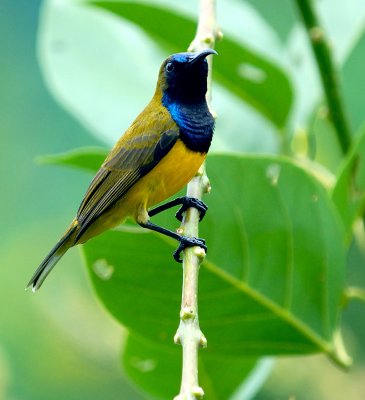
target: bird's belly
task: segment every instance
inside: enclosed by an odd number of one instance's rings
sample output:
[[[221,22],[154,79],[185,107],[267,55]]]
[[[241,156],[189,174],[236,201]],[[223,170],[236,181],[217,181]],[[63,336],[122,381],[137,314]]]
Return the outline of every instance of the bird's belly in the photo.
[[[179,139],[174,146],[166,156],[147,174],[137,183],[129,191],[126,195],[123,203],[136,206],[135,210],[131,210],[128,214],[132,216],[138,221],[144,220],[143,211],[173,195],[181,189],[192,179],[205,159],[206,154],[190,151]]]

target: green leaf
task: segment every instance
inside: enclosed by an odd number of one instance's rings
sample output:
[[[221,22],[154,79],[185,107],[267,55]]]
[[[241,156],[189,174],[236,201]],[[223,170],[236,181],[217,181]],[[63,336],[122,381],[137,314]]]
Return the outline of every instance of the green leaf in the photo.
[[[343,154],[337,135],[332,122],[329,119],[327,108],[321,105],[316,110],[312,119],[311,120],[309,128],[309,141],[313,148],[310,150],[314,156],[314,160],[318,163],[334,173],[337,171],[342,160]]]
[[[153,93],[158,67],[163,57],[154,44],[147,40],[145,34],[137,29],[134,25],[123,23],[112,15],[83,2],[71,0],[42,2],[37,43],[40,65],[47,86],[58,102],[93,134],[107,143],[114,143],[138,114]],[[146,59],[149,64],[146,69]]]
[[[37,161],[42,164],[63,165],[85,170],[92,172],[96,172],[98,170],[108,154],[108,150],[102,148],[94,147],[86,147],[59,154],[45,155],[37,158]]]
[[[162,346],[146,339],[135,335],[129,335],[122,353],[122,365],[126,373],[138,387],[158,398],[165,399],[172,399],[179,391],[181,375],[181,348],[171,343],[167,346]],[[257,360],[218,354],[214,354],[208,349],[200,350],[199,365],[199,382],[204,390],[207,399],[228,399],[247,378],[254,372],[255,382],[255,391],[259,388],[270,369],[267,363],[257,365]],[[244,396],[239,399],[248,398]]]
[[[275,4],[275,12],[273,12],[272,4],[271,4],[265,0],[247,0],[251,5],[256,8],[265,19],[275,30],[279,35],[284,42],[293,26],[298,18],[295,8],[290,0],[283,0]]]
[[[319,351],[326,353],[338,363],[345,363],[345,359],[338,355],[333,339],[337,327],[344,277],[345,254],[342,226],[324,188],[302,169],[285,159],[270,157],[248,157],[228,155],[215,155],[208,158],[208,169],[214,192],[206,199],[210,209],[201,226],[201,236],[207,239],[209,249],[207,257],[201,268],[199,304],[201,326],[208,339],[210,349],[217,354],[255,356],[266,354],[302,354]],[[110,231],[84,245],[85,259],[97,294],[111,313],[130,330],[153,341],[170,342],[176,328],[181,298],[181,268],[172,260],[171,253],[177,243],[148,232],[122,227],[116,231]],[[163,215],[157,221],[162,222],[173,219]]]
[[[280,129],[284,126],[292,103],[293,96],[291,86],[286,75],[278,66],[227,36],[225,36],[224,40],[216,46],[221,56],[215,58],[214,69],[214,77],[229,90],[248,103],[265,116]],[[113,2],[96,1],[92,3],[138,25],[151,37],[170,52],[178,52],[186,48],[194,36],[197,22],[170,9],[145,4],[135,3],[125,1]]]
[[[332,198],[342,218],[345,227],[348,240],[350,239],[353,226],[356,219],[362,217],[365,212],[365,130],[364,128],[358,136],[350,151],[344,160],[339,172],[336,184],[332,193]]]

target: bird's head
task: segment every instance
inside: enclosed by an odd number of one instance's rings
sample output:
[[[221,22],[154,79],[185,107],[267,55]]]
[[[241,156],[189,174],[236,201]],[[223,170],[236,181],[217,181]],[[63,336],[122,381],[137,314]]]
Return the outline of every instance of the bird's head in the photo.
[[[207,89],[208,64],[206,58],[209,54],[218,54],[213,49],[206,49],[199,52],[187,52],[174,54],[166,59],[163,63],[160,69],[158,84],[158,89],[161,89],[164,100],[170,102],[176,102],[189,103],[198,101],[204,99]]]

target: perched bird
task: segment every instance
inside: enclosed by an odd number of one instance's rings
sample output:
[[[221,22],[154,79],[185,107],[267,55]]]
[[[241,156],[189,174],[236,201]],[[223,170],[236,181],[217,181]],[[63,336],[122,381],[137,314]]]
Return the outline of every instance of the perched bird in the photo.
[[[207,49],[196,53],[187,52],[174,54],[165,60],[160,68],[157,85],[153,98],[115,145],[92,181],[82,201],[75,218],[63,236],[46,257],[35,272],[28,284],[34,292],[39,288],[51,270],[70,247],[85,242],[98,234],[123,222],[128,217],[132,217],[140,226],[156,231],[180,241],[178,249],[174,252],[174,258],[180,262],[180,252],[186,247],[199,246],[206,250],[205,240],[185,237],[177,233],[155,225],[150,221],[150,217],[175,205],[183,205],[175,216],[181,221],[183,211],[190,207],[196,207],[200,212],[200,218],[204,216],[207,207],[198,199],[182,197],[149,211],[149,208],[172,196],[191,180],[203,162],[209,149],[213,134],[214,120],[207,106],[206,99],[208,66],[206,57],[211,54],[217,54],[213,49]]]

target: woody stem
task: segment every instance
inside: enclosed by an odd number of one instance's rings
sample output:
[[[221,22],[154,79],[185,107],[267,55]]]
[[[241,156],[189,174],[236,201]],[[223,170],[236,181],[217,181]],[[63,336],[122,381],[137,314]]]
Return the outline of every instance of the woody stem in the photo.
[[[180,315],[180,324],[174,339],[176,343],[182,344],[183,361],[181,385],[179,395],[175,397],[175,400],[190,400],[201,399],[204,395],[203,389],[199,386],[198,375],[198,351],[199,347],[206,347],[207,342],[203,334],[200,329],[198,314],[198,285],[199,267],[205,256],[204,250],[198,247],[188,248],[184,251],[182,301]],[[198,26],[196,35],[188,50],[191,51],[200,51],[206,48],[212,48],[218,35],[216,23],[216,9],[215,0],[200,0],[200,10]],[[210,185],[203,165],[197,174],[188,185],[187,192],[187,196],[199,199],[201,200],[203,193],[210,191]],[[194,208],[190,208],[186,212],[182,225],[183,235],[190,237],[198,237],[199,211]],[[209,67],[207,100],[209,105],[211,95],[211,60],[209,60]]]

